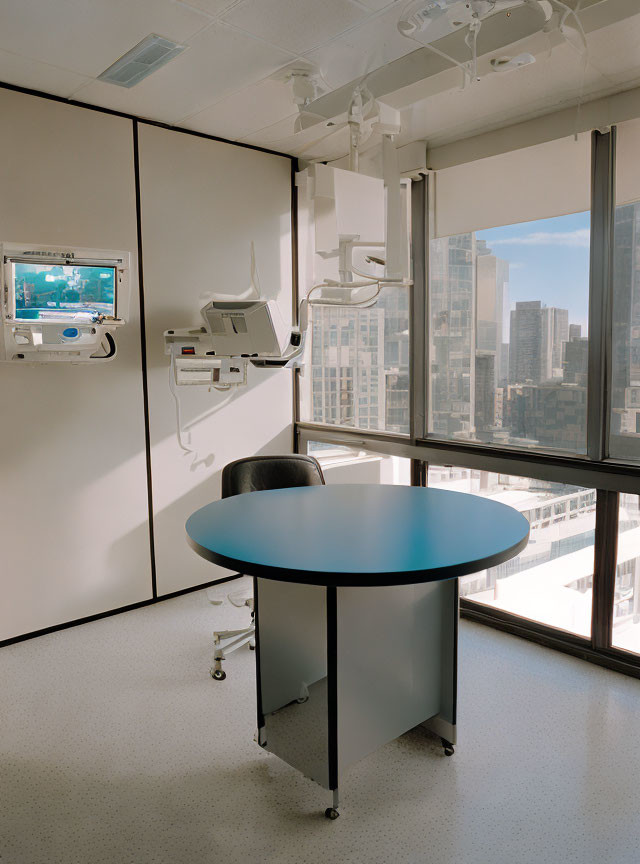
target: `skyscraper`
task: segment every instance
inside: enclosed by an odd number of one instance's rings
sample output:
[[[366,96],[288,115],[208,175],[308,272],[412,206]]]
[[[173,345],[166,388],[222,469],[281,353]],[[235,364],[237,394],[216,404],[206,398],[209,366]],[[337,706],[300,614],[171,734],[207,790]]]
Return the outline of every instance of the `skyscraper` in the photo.
[[[476,234],[469,233],[435,240],[430,245],[430,354],[429,358],[431,427],[434,433],[446,437],[470,437],[474,434],[475,386],[476,317]]]
[[[404,433],[409,432],[409,291],[405,288],[389,286],[382,291],[375,306],[368,308],[357,308],[346,306],[314,306],[312,320],[311,385],[311,418],[313,422],[354,426],[366,429],[382,429]]]
[[[579,384],[585,387],[587,386],[588,370],[588,338],[574,335],[564,345],[563,368],[563,383]],[[578,326],[577,332],[580,333],[581,328]],[[571,331],[574,325],[571,325]]]
[[[548,314],[552,317],[551,326],[552,330],[551,337],[551,377],[558,379],[563,378],[563,347],[569,338],[569,333],[568,310],[559,308],[551,307]]]
[[[314,422],[346,425],[372,429],[384,428],[385,379],[383,367],[384,333],[384,310],[380,308],[356,309],[345,307],[318,307],[313,312],[311,380],[312,418]]]
[[[492,351],[485,351],[477,350],[475,358],[475,424],[477,437],[481,440],[491,440],[491,431],[496,423],[496,394],[495,375],[496,353]]]
[[[554,307],[546,307],[539,301],[516,302],[516,309],[512,310],[510,323],[509,378],[511,384],[519,384],[530,383],[539,384],[555,378],[560,379],[562,374],[563,345],[568,339],[569,326],[568,321],[568,310]]]
[[[640,433],[640,400],[639,396],[640,376],[640,202],[636,202],[616,207],[615,216],[613,286],[613,355],[611,435]]]
[[[476,307],[477,335],[476,349],[480,351],[491,351],[495,353],[494,375],[496,387],[508,374],[508,368],[503,362],[508,335],[508,321],[509,317],[508,300],[509,263],[494,255],[483,240],[476,240],[476,279],[477,305]]]
[[[380,293],[376,307],[383,310],[384,320],[384,344],[379,360],[382,365],[381,374],[385,377],[384,412],[380,414],[384,429],[391,432],[408,433],[410,423],[409,362],[409,289],[390,285]]]
[[[506,342],[506,325],[508,313],[508,263],[492,254],[485,241],[477,239],[474,233],[435,239],[430,246],[430,402],[431,429],[442,437],[472,438],[481,431],[485,440],[491,440],[489,429],[496,424],[495,397],[498,386],[507,376],[508,346]]]

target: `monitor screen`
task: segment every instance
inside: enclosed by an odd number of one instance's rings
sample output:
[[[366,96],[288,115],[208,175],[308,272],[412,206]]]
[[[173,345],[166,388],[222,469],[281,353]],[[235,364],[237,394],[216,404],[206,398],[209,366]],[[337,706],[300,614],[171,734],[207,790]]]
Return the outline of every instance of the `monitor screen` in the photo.
[[[81,318],[96,320],[101,316],[115,316],[116,278],[116,267],[108,265],[66,264],[46,264],[11,261],[15,305],[15,319],[20,320],[55,320]]]

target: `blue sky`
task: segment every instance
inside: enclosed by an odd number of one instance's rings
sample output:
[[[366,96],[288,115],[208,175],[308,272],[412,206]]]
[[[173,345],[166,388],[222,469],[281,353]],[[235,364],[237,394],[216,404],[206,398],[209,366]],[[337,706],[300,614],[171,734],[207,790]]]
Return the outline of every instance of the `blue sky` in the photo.
[[[589,238],[590,214],[587,212],[475,232],[478,238],[486,240],[488,246],[497,257],[507,260],[510,264],[509,305],[513,309],[516,301],[540,300],[546,305],[569,309],[569,322],[583,325],[582,335],[587,335],[589,283]]]

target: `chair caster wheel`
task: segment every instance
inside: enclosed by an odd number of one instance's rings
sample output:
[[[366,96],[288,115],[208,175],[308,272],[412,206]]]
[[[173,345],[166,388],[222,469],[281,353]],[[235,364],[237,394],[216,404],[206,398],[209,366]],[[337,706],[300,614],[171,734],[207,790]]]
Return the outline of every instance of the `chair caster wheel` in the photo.
[[[211,671],[211,677],[215,680],[221,681],[226,679],[226,671],[216,669]]]
[[[337,809],[330,807],[325,810],[325,817],[331,820],[337,819],[340,815]]]
[[[453,744],[445,739],[441,738],[441,741],[443,748],[445,756],[450,756],[454,755],[454,748]]]

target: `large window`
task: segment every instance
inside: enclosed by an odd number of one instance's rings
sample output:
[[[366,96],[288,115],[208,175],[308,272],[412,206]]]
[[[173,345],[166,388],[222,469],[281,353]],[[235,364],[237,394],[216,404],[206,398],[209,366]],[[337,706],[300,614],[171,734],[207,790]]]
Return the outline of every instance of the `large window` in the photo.
[[[605,131],[578,135],[461,163],[470,146],[439,148],[431,154],[436,170],[414,183],[412,197],[413,263],[417,274],[414,301],[381,306],[386,326],[372,324],[372,310],[349,312],[368,321],[344,325],[369,338],[391,342],[381,361],[386,383],[383,394],[379,376],[364,374],[374,362],[371,343],[358,348],[362,358],[355,364],[342,364],[335,352],[342,343],[336,310],[323,310],[313,333],[317,351],[312,372],[318,413],[301,417],[342,426],[341,430],[299,428],[302,441],[353,442],[351,453],[334,454],[335,478],[360,470],[397,478],[399,466],[416,482],[493,498],[525,513],[532,530],[526,550],[509,562],[459,580],[464,613],[640,676],[640,157],[640,118]],[[350,374],[354,389],[344,386],[343,413],[331,402],[332,380]],[[374,383],[378,400],[385,399],[384,413],[371,411]],[[413,362],[413,386],[401,373]],[[376,449],[408,461],[396,464]],[[420,319],[409,322],[410,309],[419,310]],[[397,434],[411,428],[416,437]]]
[[[524,552],[504,564],[460,579],[460,595],[470,600],[585,637],[590,636],[593,580],[596,490],[468,469],[429,465],[428,484],[430,488],[442,488],[479,495],[507,504],[524,514],[530,523],[530,540]]]
[[[500,158],[484,160],[474,168],[450,169],[454,174],[436,194],[436,226],[448,230],[457,226],[475,230],[435,237],[430,243],[429,317],[429,433],[440,438],[498,444],[538,450],[561,450],[583,455],[586,451],[590,232],[590,213],[569,211],[584,204],[584,193],[589,187],[587,164],[588,138],[575,143],[562,141],[554,148],[547,145],[522,151],[518,160],[500,170]],[[548,205],[540,201],[536,182],[547,172],[568,193],[564,201],[553,195]],[[469,215],[466,210],[467,199],[492,190],[492,202],[487,211],[474,201]],[[452,210],[451,200],[440,201],[447,192],[457,195],[462,215]],[[568,159],[578,157],[579,169],[564,173]],[[527,221],[527,215],[545,213],[550,217]],[[562,215],[554,215],[553,208],[563,206]]]

